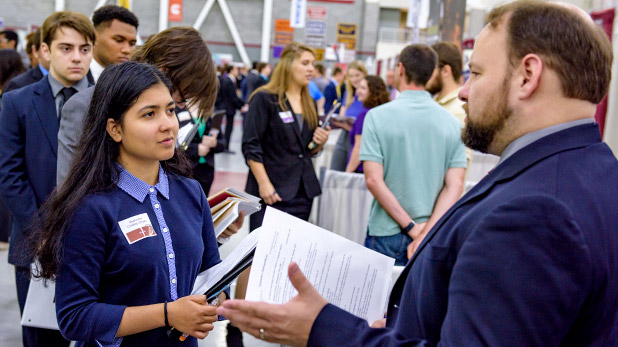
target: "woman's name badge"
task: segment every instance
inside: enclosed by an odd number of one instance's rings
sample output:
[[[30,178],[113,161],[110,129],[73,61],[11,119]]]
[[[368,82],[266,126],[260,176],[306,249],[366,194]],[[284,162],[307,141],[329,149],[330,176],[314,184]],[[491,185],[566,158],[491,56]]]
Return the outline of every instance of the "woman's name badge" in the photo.
[[[156,236],[155,231],[146,212],[118,222],[122,232],[129,243],[132,244],[142,239],[149,237]]]
[[[294,122],[294,119],[290,111],[285,111],[287,112],[279,112],[279,115],[281,119],[284,123],[290,123]]]

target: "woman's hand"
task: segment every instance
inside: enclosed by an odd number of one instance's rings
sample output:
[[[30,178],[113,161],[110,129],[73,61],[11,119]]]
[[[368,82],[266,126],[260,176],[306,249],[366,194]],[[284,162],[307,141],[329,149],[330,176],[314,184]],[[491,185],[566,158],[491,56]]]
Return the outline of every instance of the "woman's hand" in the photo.
[[[265,183],[259,184],[259,192],[260,196],[264,201],[267,205],[272,205],[277,202],[282,201],[281,197],[278,195],[272,183],[268,182],[263,182]]]
[[[235,234],[239,231],[242,226],[244,222],[244,218],[245,212],[241,211],[237,219],[224,230],[219,237],[228,238]]]
[[[202,139],[201,143],[209,147],[210,148],[212,148],[216,147],[217,143],[217,139],[215,138],[217,137],[204,135],[203,137],[202,135]]]
[[[209,147],[203,143],[199,143],[201,144],[198,144],[198,154],[200,157],[204,157],[204,156],[208,155],[209,151],[210,151],[210,147]]]
[[[213,323],[217,321],[216,306],[211,306],[207,304],[205,295],[189,295],[181,298],[173,302],[167,303],[168,317],[169,324],[180,331],[200,339],[205,338],[214,327]]]
[[[330,127],[328,126],[324,129],[320,127],[316,128],[313,134],[313,138],[312,139],[315,144],[319,146],[323,146],[328,140],[330,132]]]

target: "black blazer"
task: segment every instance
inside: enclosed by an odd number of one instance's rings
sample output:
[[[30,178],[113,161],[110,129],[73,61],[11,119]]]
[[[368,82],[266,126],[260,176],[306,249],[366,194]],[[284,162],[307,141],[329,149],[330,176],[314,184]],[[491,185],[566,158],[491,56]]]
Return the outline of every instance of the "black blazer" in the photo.
[[[191,162],[193,170],[195,169],[199,163],[198,145],[201,143],[201,137],[197,133],[190,143],[185,152],[185,154]],[[214,170],[215,163],[214,160],[214,154],[222,152],[225,148],[225,139],[220,131],[217,137],[217,145],[209,151],[209,153],[205,156],[206,164]],[[190,119],[184,120],[179,122],[179,127],[182,127],[190,123],[195,125],[195,121],[192,116]],[[212,127],[212,118],[209,118],[206,123],[206,127],[204,135],[207,135],[210,131]],[[188,110],[175,108],[177,113],[185,111],[188,112]]]
[[[241,108],[243,104],[242,100],[237,96],[236,92],[236,88],[234,82],[229,78],[225,76],[219,76],[219,88],[216,101],[215,108],[219,110],[225,109],[227,115],[231,115],[235,114],[236,110]]]
[[[5,93],[15,89],[18,89],[34,83],[38,81],[44,77],[38,66],[34,67],[36,68],[32,68],[25,72],[17,76],[11,80],[3,91]]]
[[[279,113],[284,111],[278,106],[278,96],[261,90],[251,99],[248,112],[244,120],[242,147],[243,154],[246,160],[253,160],[263,164],[270,179],[280,197],[285,201],[295,197],[302,182],[309,199],[321,194],[321,189],[312,164],[310,151],[308,145],[312,139],[314,130],[304,121],[302,133],[293,114],[291,123],[284,123]],[[259,188],[256,180],[250,170],[246,186],[246,191],[251,194],[259,196]],[[291,107],[288,102],[287,108],[291,111]]]

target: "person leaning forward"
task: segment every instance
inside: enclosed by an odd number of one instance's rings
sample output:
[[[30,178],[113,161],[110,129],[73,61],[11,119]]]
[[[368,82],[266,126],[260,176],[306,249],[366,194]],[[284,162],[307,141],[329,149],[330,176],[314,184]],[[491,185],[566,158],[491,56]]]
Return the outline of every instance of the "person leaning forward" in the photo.
[[[571,6],[545,2],[518,1],[493,9],[489,15],[488,23],[479,36],[470,60],[471,76],[458,95],[466,104],[468,120],[462,135],[464,143],[474,149],[502,156],[498,166],[449,210],[426,236],[394,285],[388,306],[387,317],[369,327],[366,322],[326,302],[309,283],[295,264],[289,265],[289,277],[299,294],[283,306],[230,300],[217,310],[239,328],[265,340],[294,345],[368,346],[423,345],[555,346],[560,345],[593,346],[618,346],[618,217],[618,162],[606,144],[602,143],[594,117],[596,106],[607,93],[611,75],[612,49],[606,35],[582,11]]]

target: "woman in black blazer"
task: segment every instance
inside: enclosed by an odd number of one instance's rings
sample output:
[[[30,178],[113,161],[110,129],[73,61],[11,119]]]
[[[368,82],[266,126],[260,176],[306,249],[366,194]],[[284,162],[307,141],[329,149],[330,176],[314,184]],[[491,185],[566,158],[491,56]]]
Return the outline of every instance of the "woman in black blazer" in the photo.
[[[285,48],[269,83],[255,91],[250,98],[249,108],[244,124],[242,150],[250,169],[246,187],[248,193],[260,196],[266,204],[305,220],[309,218],[313,198],[322,192],[312,164],[311,157],[319,152],[328,139],[329,129],[323,129],[318,126],[318,115],[315,103],[309,94],[308,87],[313,71],[314,53],[310,47],[299,43],[292,43]],[[250,216],[250,229],[253,230],[261,225],[265,209]],[[310,151],[309,145],[312,141],[318,146]]]

